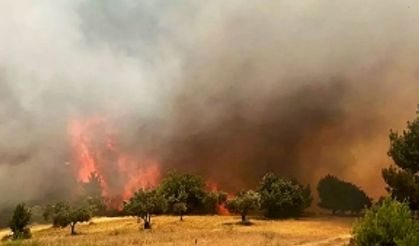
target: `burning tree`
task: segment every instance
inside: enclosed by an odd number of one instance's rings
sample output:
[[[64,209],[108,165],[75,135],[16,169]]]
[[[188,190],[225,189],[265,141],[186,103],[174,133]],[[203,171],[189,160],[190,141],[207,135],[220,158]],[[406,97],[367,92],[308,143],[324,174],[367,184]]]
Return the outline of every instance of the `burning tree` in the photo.
[[[74,165],[78,181],[82,182],[85,193],[94,198],[102,198],[106,199],[108,208],[113,209],[120,209],[123,200],[129,199],[137,188],[157,187],[160,175],[160,171],[158,163],[151,159],[141,157],[135,154],[127,152],[119,146],[117,137],[112,124],[103,117],[93,117],[81,120],[73,120],[69,126],[69,133],[73,150]]]
[[[226,201],[226,206],[228,210],[232,213],[236,213],[241,215],[241,223],[244,224],[248,223],[247,217],[246,217],[250,211],[259,209],[260,205],[260,194],[252,190],[247,190],[249,191],[243,191],[238,193],[235,198]]]
[[[89,196],[95,198],[102,198],[102,191],[101,180],[100,176],[95,172],[91,172],[89,176],[87,182],[83,182],[82,184],[83,188],[83,191],[86,196]]]
[[[129,201],[124,204],[124,210],[127,214],[141,218],[144,222],[144,229],[151,229],[151,216],[154,214],[159,214],[164,213],[167,209],[167,200],[160,193],[153,189],[144,190],[146,189],[142,189],[137,191],[134,195]]]
[[[417,117],[411,122],[407,122],[407,129],[400,134],[396,131],[390,131],[390,149],[388,154],[394,161],[398,168],[392,166],[382,170],[383,177],[388,186],[387,190],[391,193],[392,197],[400,201],[408,201],[409,205],[412,210],[419,210],[419,174],[418,176],[419,168],[419,104],[418,107]]]
[[[95,211],[97,211],[99,215],[104,215],[106,211],[105,199],[102,195],[102,189],[101,180],[100,176],[96,173],[92,172],[89,177],[87,182],[83,182],[82,184],[83,192],[83,196],[90,204],[91,205],[96,207]]]

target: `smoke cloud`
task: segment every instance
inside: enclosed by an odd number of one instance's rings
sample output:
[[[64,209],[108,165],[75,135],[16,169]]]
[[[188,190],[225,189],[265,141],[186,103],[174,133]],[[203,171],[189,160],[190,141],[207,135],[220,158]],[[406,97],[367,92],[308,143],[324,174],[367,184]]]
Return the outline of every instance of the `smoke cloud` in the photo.
[[[321,176],[331,173],[358,184],[374,197],[385,192],[379,170],[391,162],[386,154],[388,146],[387,134],[390,128],[401,129],[405,121],[413,117],[418,99],[419,35],[415,29],[419,20],[419,3],[412,0],[399,1],[381,0],[340,2],[311,0],[299,1],[198,1],[70,0],[14,1],[0,0],[0,163],[0,208],[12,205],[19,201],[50,200],[72,191],[75,181],[67,126],[71,120],[97,116],[106,117],[114,126],[119,143],[127,152],[156,160],[164,170],[171,168],[199,173],[219,183],[223,189],[234,190],[254,186],[265,172],[274,171],[314,185]]]

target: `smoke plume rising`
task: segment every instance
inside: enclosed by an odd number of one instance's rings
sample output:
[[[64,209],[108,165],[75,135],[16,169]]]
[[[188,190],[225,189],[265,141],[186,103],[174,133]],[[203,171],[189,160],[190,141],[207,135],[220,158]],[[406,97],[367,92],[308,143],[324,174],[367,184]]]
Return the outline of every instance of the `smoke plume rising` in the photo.
[[[390,128],[401,129],[405,121],[413,117],[418,99],[419,34],[416,30],[419,19],[419,3],[412,0],[398,1],[382,0],[339,2],[322,0],[284,1],[263,0],[255,2],[234,0],[226,1],[159,0],[155,1],[68,0],[12,1],[0,0],[0,163],[0,208],[12,205],[19,201],[50,200],[72,191],[74,184],[74,161],[68,131],[70,121],[100,116],[111,122],[119,147],[131,155],[158,163],[162,171],[172,168],[199,173],[219,183],[221,188],[231,190],[254,186],[266,171],[274,171],[314,185],[321,176],[331,173],[358,184],[374,197],[384,192],[379,170],[390,163],[386,153],[388,146],[387,135]]]

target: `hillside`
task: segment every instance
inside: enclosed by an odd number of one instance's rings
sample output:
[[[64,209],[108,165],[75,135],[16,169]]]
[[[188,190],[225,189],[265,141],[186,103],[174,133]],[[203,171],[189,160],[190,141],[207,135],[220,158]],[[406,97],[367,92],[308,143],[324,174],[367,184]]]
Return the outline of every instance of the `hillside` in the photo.
[[[133,245],[258,245],[300,245],[309,246],[344,245],[348,242],[353,218],[324,217],[320,218],[305,218],[294,220],[273,221],[269,220],[252,220],[254,224],[250,226],[244,226],[236,224],[239,218],[231,216],[197,216],[185,217],[184,221],[180,222],[177,217],[165,216],[153,217],[153,230],[149,231],[140,230],[135,218],[126,217],[114,218],[97,218],[88,224],[81,224],[77,226],[78,236],[69,236],[69,228],[61,229],[56,229],[43,225],[32,226],[33,239],[17,243],[5,243],[5,245],[47,245],[51,246],[78,245],[98,245],[102,246]],[[4,236],[8,231],[0,231],[0,236]]]

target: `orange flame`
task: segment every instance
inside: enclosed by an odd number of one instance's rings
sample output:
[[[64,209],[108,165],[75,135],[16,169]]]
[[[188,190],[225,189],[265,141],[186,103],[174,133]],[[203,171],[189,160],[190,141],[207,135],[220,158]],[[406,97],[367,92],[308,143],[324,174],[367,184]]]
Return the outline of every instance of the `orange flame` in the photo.
[[[230,215],[230,213],[227,208],[226,208],[224,204],[219,204],[217,208],[217,213],[220,215]],[[208,190],[212,192],[216,192],[219,191],[218,184],[214,182],[210,181],[207,181],[207,186]],[[233,195],[229,193],[227,193],[227,198],[229,199],[233,197]]]
[[[73,149],[77,179],[81,182],[88,182],[90,174],[94,172],[98,174],[101,179],[102,193],[111,203],[108,207],[117,208],[115,200],[126,199],[130,198],[135,191],[140,188],[144,188],[155,187],[160,179],[160,171],[158,163],[153,160],[143,159],[140,160],[118,149],[116,138],[109,125],[104,118],[96,117],[83,120],[73,120],[69,126],[69,133],[71,140],[71,144]]]

